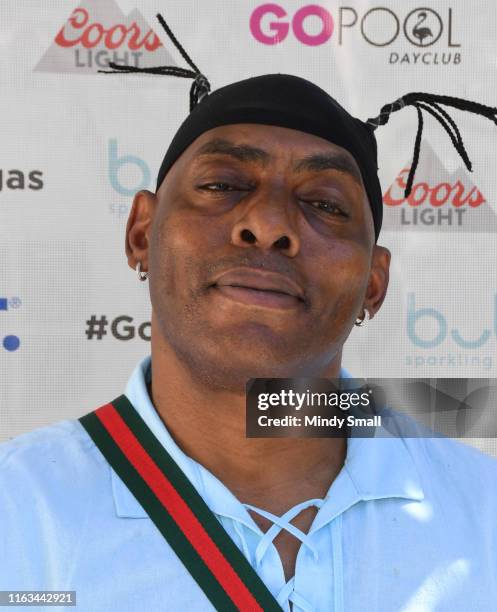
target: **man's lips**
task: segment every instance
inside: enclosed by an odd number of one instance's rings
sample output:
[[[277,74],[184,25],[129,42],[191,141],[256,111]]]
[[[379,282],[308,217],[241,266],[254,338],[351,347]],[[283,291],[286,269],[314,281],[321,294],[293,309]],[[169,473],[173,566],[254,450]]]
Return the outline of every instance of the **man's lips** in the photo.
[[[224,296],[245,304],[263,306],[273,308],[294,308],[304,302],[304,293],[301,287],[288,277],[274,272],[263,271],[253,268],[236,268],[223,273],[216,279],[212,286],[221,292]]]

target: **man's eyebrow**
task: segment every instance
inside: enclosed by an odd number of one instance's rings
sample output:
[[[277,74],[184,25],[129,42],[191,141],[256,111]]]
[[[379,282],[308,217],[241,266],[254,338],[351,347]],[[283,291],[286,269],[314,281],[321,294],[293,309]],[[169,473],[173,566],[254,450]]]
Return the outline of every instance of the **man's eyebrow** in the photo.
[[[297,161],[292,169],[297,172],[307,171],[336,170],[348,173],[360,184],[362,184],[362,178],[360,172],[357,167],[346,154],[339,152],[337,153],[319,153],[309,155]]]
[[[211,140],[206,143],[198,150],[197,155],[222,154],[231,156],[240,161],[257,162],[263,165],[270,159],[270,154],[265,150],[246,144],[236,144],[227,140],[218,138]]]
[[[293,169],[296,172],[311,171],[319,171],[332,169],[345,172],[352,176],[359,184],[362,184],[361,175],[358,169],[351,159],[344,153],[339,152],[335,153],[319,153],[311,154],[299,160],[294,164]],[[237,144],[226,139],[216,138],[205,143],[197,152],[197,156],[216,154],[224,154],[235,158],[240,161],[251,162],[256,162],[264,166],[271,159],[271,155],[266,150],[246,144]]]

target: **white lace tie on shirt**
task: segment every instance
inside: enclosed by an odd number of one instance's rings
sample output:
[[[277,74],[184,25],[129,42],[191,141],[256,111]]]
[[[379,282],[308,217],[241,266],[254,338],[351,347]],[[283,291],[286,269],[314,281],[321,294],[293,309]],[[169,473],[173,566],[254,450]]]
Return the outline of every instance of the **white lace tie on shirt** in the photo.
[[[282,529],[286,530],[303,543],[312,553],[315,561],[317,562],[319,558],[318,550],[311,543],[309,534],[306,534],[289,522],[301,512],[301,511],[311,506],[315,506],[319,509],[325,500],[316,498],[302,502],[294,506],[281,516],[278,516],[249,504],[243,504],[246,509],[256,512],[273,523],[269,530],[263,535],[256,548],[255,555],[255,560],[257,567],[261,564],[264,556],[275,537],[279,534]],[[307,601],[294,590],[295,575],[293,576],[280,591],[276,598],[279,604],[283,605],[286,601],[290,601],[297,606],[306,612],[313,612],[313,609]]]

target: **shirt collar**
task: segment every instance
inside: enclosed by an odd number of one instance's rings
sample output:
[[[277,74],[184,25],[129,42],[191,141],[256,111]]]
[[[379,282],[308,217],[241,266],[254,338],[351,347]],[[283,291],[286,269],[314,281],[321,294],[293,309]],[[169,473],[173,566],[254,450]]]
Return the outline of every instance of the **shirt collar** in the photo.
[[[421,501],[424,495],[416,467],[403,439],[398,437],[364,438],[348,438],[347,454],[344,466],[331,485],[312,527],[311,533],[320,528],[349,507],[360,501],[395,497]],[[183,471],[214,513],[238,520],[257,532],[260,531],[247,510],[222,482],[208,470],[183,452],[176,443],[151,402],[146,383],[150,373],[151,355],[147,355],[136,366],[126,386],[125,394],[153,433]],[[111,469],[112,488],[117,516],[131,518],[149,518],[145,511],[116,473]],[[346,369],[342,368],[340,374],[341,378],[353,378]]]
[[[147,382],[150,378],[151,355],[148,355],[137,364],[126,386],[125,394],[155,436],[179,466],[213,512],[225,516],[233,518],[245,524],[252,529],[259,531],[258,527],[244,507],[225,485],[207,469],[183,452],[176,443],[151,402],[147,387]],[[148,515],[116,473],[111,469],[112,488],[117,516],[125,518],[148,518]]]

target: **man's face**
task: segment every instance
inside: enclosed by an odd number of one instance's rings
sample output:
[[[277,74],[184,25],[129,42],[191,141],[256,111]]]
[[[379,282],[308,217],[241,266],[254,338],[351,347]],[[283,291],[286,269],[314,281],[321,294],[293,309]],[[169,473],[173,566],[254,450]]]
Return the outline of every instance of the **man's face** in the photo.
[[[371,315],[381,305],[388,281],[389,252],[375,245],[372,215],[357,164],[349,152],[318,137],[288,128],[249,124],[238,124],[214,128],[197,138],[178,159],[168,173],[156,197],[148,193],[137,198],[149,198],[151,221],[147,258],[154,325],[179,358],[213,385],[243,390],[249,377],[313,376],[323,372],[338,355],[369,295]]]

